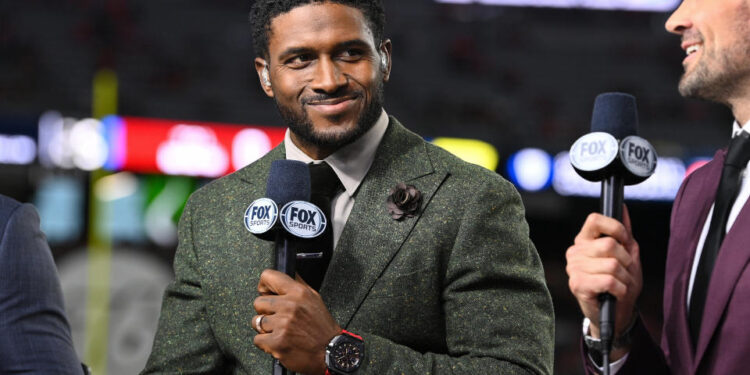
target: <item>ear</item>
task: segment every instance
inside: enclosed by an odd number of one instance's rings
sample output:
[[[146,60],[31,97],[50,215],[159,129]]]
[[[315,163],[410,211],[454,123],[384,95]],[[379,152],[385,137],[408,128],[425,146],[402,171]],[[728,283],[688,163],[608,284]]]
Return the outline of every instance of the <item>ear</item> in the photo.
[[[256,57],[254,61],[255,68],[259,78],[261,86],[266,95],[270,97],[274,97],[274,95],[270,78],[270,73],[268,70],[268,65],[266,61],[262,58]]]
[[[381,62],[380,67],[383,73],[383,78],[384,82],[388,82],[389,80],[392,64],[392,43],[390,39],[385,39],[381,44],[379,48],[379,53],[381,57]]]

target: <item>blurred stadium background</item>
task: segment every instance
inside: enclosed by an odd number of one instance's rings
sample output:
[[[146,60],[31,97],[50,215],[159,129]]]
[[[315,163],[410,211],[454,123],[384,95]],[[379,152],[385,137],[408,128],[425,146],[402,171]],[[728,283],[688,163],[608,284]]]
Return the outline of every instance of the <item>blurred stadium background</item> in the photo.
[[[176,244],[176,224],[188,195],[208,181],[250,163],[280,141],[284,131],[273,104],[261,92],[255,72],[247,15],[251,1],[241,0],[5,0],[0,2],[0,193],[35,204],[57,262],[78,354],[100,374],[136,374],[143,366],[151,346],[164,287],[171,278],[171,263]],[[682,178],[727,142],[731,114],[720,106],[680,98],[676,89],[682,58],[678,38],[665,33],[662,25],[678,0],[506,0],[484,1],[385,0],[388,18],[386,33],[394,42],[394,71],[386,90],[386,109],[410,128],[439,145],[512,179],[523,195],[533,239],[541,255],[555,304],[557,323],[555,374],[576,374],[582,372],[578,351],[581,316],[567,288],[564,253],[588,213],[598,208],[597,187],[583,182],[572,173],[564,153],[577,138],[588,131],[592,102],[599,92],[622,91],[637,95],[641,119],[640,134],[654,144],[661,157],[656,177],[627,193],[635,234],[641,244],[646,282],[640,305],[654,336],[659,334],[662,280],[671,201]]]

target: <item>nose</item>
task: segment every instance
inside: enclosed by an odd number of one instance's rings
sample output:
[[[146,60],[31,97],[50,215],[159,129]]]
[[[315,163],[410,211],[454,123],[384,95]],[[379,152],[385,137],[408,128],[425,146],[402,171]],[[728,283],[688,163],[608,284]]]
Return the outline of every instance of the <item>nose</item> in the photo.
[[[315,72],[315,76],[311,86],[312,89],[317,92],[327,93],[331,93],[335,92],[347,84],[347,79],[335,62],[331,58],[319,58]]]
[[[682,35],[686,29],[692,28],[692,23],[690,20],[688,9],[690,0],[686,0],[681,2],[680,6],[673,12],[666,22],[665,25],[666,30],[671,33]]]

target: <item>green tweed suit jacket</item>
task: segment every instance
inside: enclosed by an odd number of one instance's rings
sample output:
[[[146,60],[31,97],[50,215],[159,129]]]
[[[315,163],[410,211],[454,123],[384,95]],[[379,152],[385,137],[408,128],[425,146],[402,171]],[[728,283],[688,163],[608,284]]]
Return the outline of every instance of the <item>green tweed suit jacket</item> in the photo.
[[[511,184],[495,173],[463,161],[425,141],[392,118],[370,170],[356,193],[354,206],[333,255],[319,294],[340,326],[365,338],[366,355],[358,374],[552,374],[555,317],[538,253],[529,239],[522,202]],[[179,226],[179,243],[174,263],[175,278],[165,292],[161,316],[150,359],[143,373],[269,374],[273,359],[253,345],[254,331],[251,324],[260,273],[274,264],[274,243],[256,239],[243,225],[244,210],[252,201],[264,195],[271,161],[285,158],[283,143],[258,161],[193,193],[186,207]],[[389,190],[399,182],[411,183],[424,194],[419,216],[398,221],[391,218],[385,205]]]

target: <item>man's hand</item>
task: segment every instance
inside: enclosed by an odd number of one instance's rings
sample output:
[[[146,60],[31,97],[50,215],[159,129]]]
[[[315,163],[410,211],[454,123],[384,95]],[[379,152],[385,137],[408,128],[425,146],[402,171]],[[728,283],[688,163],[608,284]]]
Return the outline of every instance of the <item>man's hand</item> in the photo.
[[[265,270],[261,275],[257,291],[262,295],[254,300],[254,307],[257,313],[262,316],[260,320],[260,327],[264,333],[255,336],[254,343],[257,347],[276,358],[290,371],[309,375],[324,374],[326,370],[325,361],[325,348],[332,338],[341,333],[341,327],[336,323],[324,304],[319,294],[298,277],[296,281],[280,271]],[[257,316],[252,319],[254,329],[257,321]]]
[[[598,214],[590,214],[576,238],[574,244],[566,252],[567,264],[566,270],[569,276],[569,288],[577,299],[583,314],[591,320],[590,332],[593,337],[599,337],[599,317],[600,303],[597,295],[607,292],[617,297],[615,327],[617,338],[625,330],[633,318],[636,301],[642,289],[642,271],[639,254],[639,246],[633,237],[628,213],[626,208],[623,213],[624,225],[614,219]],[[628,351],[612,352],[612,360],[617,360]]]

